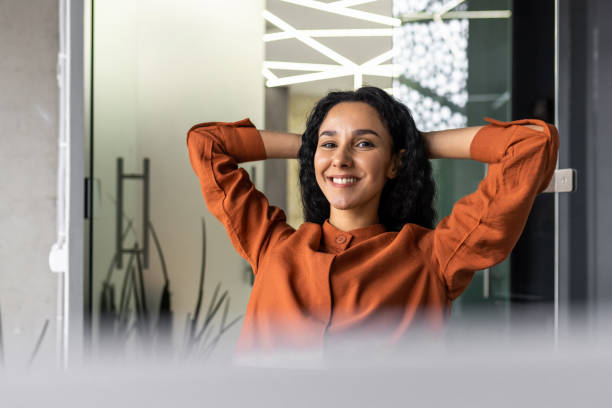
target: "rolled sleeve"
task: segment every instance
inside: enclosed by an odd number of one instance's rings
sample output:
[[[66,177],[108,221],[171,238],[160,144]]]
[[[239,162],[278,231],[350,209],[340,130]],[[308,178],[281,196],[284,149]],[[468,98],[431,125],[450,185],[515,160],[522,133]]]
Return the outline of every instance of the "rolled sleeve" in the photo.
[[[247,117],[245,119],[233,123],[228,126],[223,127],[223,131],[233,133],[226,138],[228,151],[239,163],[252,161],[263,160],[267,158],[262,138],[260,133]]]
[[[252,161],[265,160],[267,157],[261,134],[253,124],[248,117],[236,122],[206,122],[195,125],[189,130],[187,138],[187,145],[189,145],[189,138],[193,132],[204,131],[208,128],[214,127],[219,129],[222,133],[222,143],[220,143],[228,154],[233,157],[237,163],[242,163]],[[217,143],[221,140],[215,140]]]

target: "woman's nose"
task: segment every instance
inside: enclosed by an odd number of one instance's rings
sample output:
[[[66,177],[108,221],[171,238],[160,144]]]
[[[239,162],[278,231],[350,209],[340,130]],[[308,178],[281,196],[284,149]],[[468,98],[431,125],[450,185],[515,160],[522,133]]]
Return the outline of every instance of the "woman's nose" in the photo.
[[[333,166],[338,167],[348,167],[352,166],[352,158],[350,152],[345,148],[339,147],[341,148],[336,149],[334,153],[333,162]]]

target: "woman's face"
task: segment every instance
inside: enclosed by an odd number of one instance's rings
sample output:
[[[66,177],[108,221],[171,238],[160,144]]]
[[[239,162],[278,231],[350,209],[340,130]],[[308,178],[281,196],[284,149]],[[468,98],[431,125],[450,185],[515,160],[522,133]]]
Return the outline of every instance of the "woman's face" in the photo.
[[[377,213],[381,193],[387,179],[395,177],[399,162],[399,155],[392,156],[392,138],[374,108],[363,102],[342,102],[331,108],[319,128],[319,138],[314,157],[314,164],[317,183],[330,204],[330,209],[345,210],[375,211]]]

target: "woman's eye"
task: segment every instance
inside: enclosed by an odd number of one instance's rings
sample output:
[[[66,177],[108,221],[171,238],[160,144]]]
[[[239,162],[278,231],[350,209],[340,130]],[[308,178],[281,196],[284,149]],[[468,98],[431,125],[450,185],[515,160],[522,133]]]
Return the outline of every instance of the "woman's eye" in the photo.
[[[321,147],[329,148],[334,147],[334,143],[330,142],[326,142],[328,143],[323,143],[322,142]]]
[[[357,144],[358,147],[372,147],[373,145],[373,144],[367,141],[362,141]]]

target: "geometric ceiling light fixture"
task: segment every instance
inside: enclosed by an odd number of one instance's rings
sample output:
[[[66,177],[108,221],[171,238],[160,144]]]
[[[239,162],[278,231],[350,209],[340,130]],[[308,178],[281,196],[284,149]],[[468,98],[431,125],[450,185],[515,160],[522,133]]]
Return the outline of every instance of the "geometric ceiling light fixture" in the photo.
[[[361,64],[356,63],[335,50],[314,39],[318,37],[334,38],[369,37],[391,37],[393,33],[393,27],[398,27],[402,24],[399,19],[379,14],[353,9],[351,7],[376,1],[377,0],[340,0],[328,3],[312,0],[280,0],[280,1],[333,14],[387,26],[388,28],[299,30],[269,11],[263,10],[263,16],[266,21],[281,30],[280,32],[264,34],[264,42],[268,42],[292,39],[296,39],[321,54],[338,64],[313,64],[290,61],[265,61],[262,70],[263,76],[267,79],[266,86],[271,87],[288,85],[342,77],[352,76],[354,89],[360,88],[363,84],[363,75],[367,75],[392,78],[397,76],[398,68],[391,63],[384,64],[395,56],[393,48],[382,53]],[[299,71],[308,73],[280,77],[271,70]]]
[[[330,13],[377,23],[393,26],[400,26],[401,22],[399,19],[374,13],[367,12],[350,8],[351,7],[357,5],[373,2],[377,0],[357,1],[338,1],[329,3],[313,0],[280,0],[283,2],[311,8]]]
[[[398,58],[396,40],[405,33],[405,26],[417,23],[434,23],[439,34],[444,36],[449,50],[454,57],[461,61],[464,53],[461,46],[455,45],[456,23],[452,23],[448,20],[459,20],[463,24],[472,19],[509,18],[512,13],[508,10],[495,10],[469,11],[459,7],[465,0],[438,1],[434,0],[394,0],[391,16],[358,10],[351,7],[378,1],[376,0],[338,0],[327,3],[314,0],[276,0],[280,2],[342,16],[371,23],[382,24],[386,28],[359,28],[297,29],[276,15],[266,9],[263,13],[264,19],[281,31],[264,34],[264,43],[287,40],[298,40],[312,49],[336,62],[336,64],[314,64],[291,61],[265,60],[262,70],[268,87],[280,86],[352,76],[354,89],[362,87],[364,75],[394,78],[394,86],[387,92],[397,95],[400,91],[396,80],[406,71],[402,69],[406,58]],[[319,42],[315,38],[392,37],[394,41],[391,49],[361,64],[355,63],[338,51]],[[295,75],[281,76],[274,73],[275,70],[303,72]],[[450,24],[453,28],[446,27]]]

